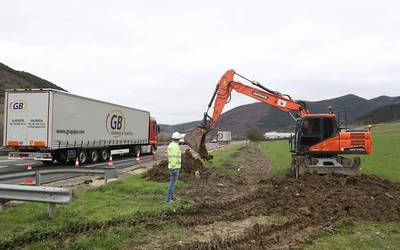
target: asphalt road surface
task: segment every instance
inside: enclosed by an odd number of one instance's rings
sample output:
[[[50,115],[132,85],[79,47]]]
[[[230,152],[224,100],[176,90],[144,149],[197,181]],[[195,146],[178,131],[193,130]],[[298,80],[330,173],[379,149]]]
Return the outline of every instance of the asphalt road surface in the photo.
[[[45,169],[50,166],[69,167],[74,167],[74,162],[72,162],[68,165],[63,165],[55,163],[51,165],[44,165],[41,161],[23,160],[12,160],[7,158],[7,156],[0,156],[0,175],[4,175],[8,173],[16,172],[27,170],[28,163],[32,165],[32,170]],[[160,159],[165,158],[166,148],[168,146],[159,146],[158,148],[156,158],[152,155],[144,155],[140,157],[140,161],[136,163],[136,157],[128,156],[123,156],[113,155],[113,167],[120,169],[128,168],[140,164],[153,164],[156,162],[155,159]],[[53,174],[51,175],[47,175],[42,179],[44,183],[49,183],[60,180],[73,178],[81,175],[75,174]],[[96,162],[98,163],[86,164],[80,167],[84,168],[106,168],[108,164],[107,162]],[[21,178],[22,179],[6,180],[0,180],[0,183],[17,184],[23,183],[25,179]],[[218,148],[222,146],[215,143],[207,143],[207,150],[213,150]],[[190,147],[183,145],[182,148],[184,150]],[[233,142],[232,144],[241,143],[239,142]]]

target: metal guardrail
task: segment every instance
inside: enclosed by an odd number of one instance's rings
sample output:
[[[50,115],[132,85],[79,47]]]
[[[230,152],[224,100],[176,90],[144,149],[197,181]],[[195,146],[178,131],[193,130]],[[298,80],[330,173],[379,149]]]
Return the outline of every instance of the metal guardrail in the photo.
[[[35,184],[37,186],[41,185],[42,181],[42,175],[59,174],[69,174],[92,175],[103,175],[104,177],[105,183],[107,183],[109,179],[116,178],[118,177],[118,170],[115,168],[90,168],[58,167],[54,167],[54,168],[35,170],[27,170],[15,172],[8,173],[0,175],[0,181],[12,180],[16,179],[32,177],[36,179]]]
[[[4,209],[3,208],[3,204],[8,201],[12,200],[37,202],[48,203],[48,214],[50,218],[54,217],[56,213],[56,204],[67,204],[72,202],[72,192],[70,189],[54,187],[44,187],[16,185],[6,184],[0,184],[0,210]]]

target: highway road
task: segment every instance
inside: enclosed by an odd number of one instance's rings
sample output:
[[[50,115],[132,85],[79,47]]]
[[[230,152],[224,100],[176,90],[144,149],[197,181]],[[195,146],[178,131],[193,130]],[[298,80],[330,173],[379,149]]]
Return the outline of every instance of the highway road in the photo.
[[[63,165],[55,163],[51,165],[44,165],[41,161],[23,160],[10,160],[5,156],[0,156],[0,176],[3,175],[14,172],[27,171],[28,162],[32,165],[32,169],[35,170],[45,169],[50,166],[69,167],[74,168],[74,162],[69,165]],[[121,156],[113,155],[113,167],[114,167],[120,170],[125,168],[129,168],[136,165],[141,164],[141,165],[146,164],[154,164],[156,161],[152,155],[144,155],[140,157],[140,161],[136,163],[136,157],[128,156]],[[47,175],[42,179],[43,183],[49,183],[60,180],[73,178],[80,176],[77,174],[53,174],[51,175]],[[108,164],[107,162],[96,162],[98,163],[86,164],[80,167],[84,168],[106,168]],[[156,158],[157,160],[165,158],[166,148],[168,146],[162,146],[158,147]],[[0,183],[17,184],[23,184],[24,178],[19,179],[9,180],[0,180]],[[209,151],[214,150],[221,147],[221,146],[215,143],[208,143],[206,146]],[[190,147],[183,145],[182,148],[184,150]],[[239,142],[235,142],[232,144],[241,143]]]
[[[64,165],[55,163],[51,165],[44,165],[41,161],[23,160],[10,160],[6,157],[0,157],[0,176],[3,175],[15,172],[28,171],[27,168],[29,162],[32,166],[32,170],[39,170],[49,168],[50,166],[57,167],[67,167],[74,168],[74,162],[72,162],[68,165]],[[142,155],[139,162],[136,161],[136,157],[130,156],[126,156],[113,155],[113,167],[120,169],[128,168],[136,165],[145,163],[154,164],[155,162],[153,155]],[[79,174],[54,174],[50,175],[47,175],[42,178],[42,183],[49,183],[65,179],[69,179],[74,178],[80,176]],[[96,163],[86,164],[79,167],[86,168],[107,168],[108,164],[107,162],[98,162]],[[0,180],[0,183],[15,184],[22,184],[26,178],[18,178],[20,179],[4,180]],[[164,155],[167,146],[159,146],[157,152],[156,159],[161,159]]]
[[[7,172],[21,171],[28,168],[27,167],[29,163],[32,165],[32,169],[39,169],[46,168],[48,165],[43,164],[41,161],[25,160],[9,160],[7,156],[0,156],[0,174],[3,174]],[[135,157],[129,156],[121,156],[113,155],[113,165],[116,167],[132,166],[135,162]],[[107,162],[98,162],[96,163],[83,165],[82,167],[107,167]],[[157,157],[161,157],[166,149],[166,146],[159,146],[157,152]],[[51,166],[69,167],[73,167],[75,162],[72,162],[68,165],[63,165],[55,163]],[[143,155],[140,159],[150,159],[153,157],[148,155]]]

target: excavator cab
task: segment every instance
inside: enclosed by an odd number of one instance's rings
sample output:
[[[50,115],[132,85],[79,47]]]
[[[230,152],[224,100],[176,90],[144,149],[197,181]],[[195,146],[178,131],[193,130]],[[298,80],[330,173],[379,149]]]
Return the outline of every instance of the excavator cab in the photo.
[[[348,129],[344,127],[340,127],[337,121],[335,114],[329,113],[327,114],[308,114],[299,119],[296,125],[295,135],[291,141],[292,164],[291,169],[292,176],[299,176],[306,172],[321,174],[336,173],[346,175],[360,175],[360,170],[359,168],[360,162],[360,157],[346,158],[340,154],[369,154],[371,151],[371,146],[370,131],[366,129]]]
[[[321,115],[307,115],[305,116],[297,122],[295,133],[295,148],[291,151],[304,154],[309,152],[309,148],[314,145],[326,140],[332,137],[337,135],[339,131],[335,115],[333,114],[323,114]]]

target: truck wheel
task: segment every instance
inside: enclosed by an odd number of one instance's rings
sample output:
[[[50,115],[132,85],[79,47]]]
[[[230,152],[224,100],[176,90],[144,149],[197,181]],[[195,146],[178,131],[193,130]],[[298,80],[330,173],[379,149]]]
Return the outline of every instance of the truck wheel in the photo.
[[[87,152],[85,150],[81,150],[80,152],[79,150],[78,157],[80,164],[82,164],[82,165],[86,163],[88,159]]]
[[[66,164],[67,160],[67,154],[66,150],[59,150],[55,152],[55,158],[58,163],[62,164]]]
[[[97,150],[91,150],[90,153],[90,161],[93,163],[97,162],[99,159],[99,154]]]
[[[100,160],[103,161],[107,161],[109,157],[109,153],[107,149],[102,149],[100,153]]]
[[[156,150],[156,147],[153,145],[151,145],[151,147],[150,154],[153,155]]]
[[[137,153],[139,153],[139,155],[142,155],[142,147],[140,146],[138,147],[137,148],[135,154],[136,157]]]
[[[44,164],[43,165],[49,166],[53,164],[54,162],[54,158],[50,161],[40,161]]]

